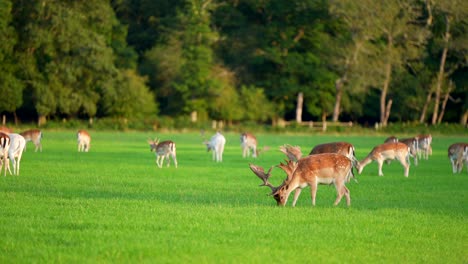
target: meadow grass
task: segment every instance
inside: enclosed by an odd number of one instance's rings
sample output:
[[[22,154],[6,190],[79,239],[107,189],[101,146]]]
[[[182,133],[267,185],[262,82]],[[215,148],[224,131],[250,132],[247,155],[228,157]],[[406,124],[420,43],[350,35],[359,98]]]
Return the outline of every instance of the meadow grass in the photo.
[[[360,175],[356,175],[359,183],[351,182],[347,184],[351,194],[351,207],[346,207],[344,199],[337,207],[332,206],[336,195],[334,186],[319,186],[316,206],[312,208],[309,188],[303,191],[295,208],[291,207],[291,198],[286,207],[277,207],[273,198],[268,196],[269,188],[257,186],[262,182],[247,168],[249,162],[268,168],[285,159],[277,148],[284,143],[300,146],[306,155],[314,145],[325,142],[345,140],[355,145],[357,159],[363,159],[374,146],[383,142],[384,137],[372,136],[332,136],[265,134],[257,135],[261,146],[269,145],[271,149],[257,159],[241,157],[239,135],[234,133],[226,134],[227,141],[223,163],[214,163],[203,145],[201,136],[195,133],[159,134],[160,139],[171,139],[176,142],[179,168],[169,167],[157,168],[154,155],[145,141],[155,133],[131,132],[91,132],[93,138],[90,153],[78,153],[74,131],[45,131],[43,141],[44,149],[42,153],[35,153],[31,142],[23,156],[20,176],[0,176],[0,263],[108,263],[113,262],[200,263],[279,263],[302,262],[337,263],[468,263],[468,176],[465,169],[463,174],[452,174],[446,148],[453,142],[468,141],[466,137],[435,137],[433,141],[433,155],[416,166],[412,164],[408,178],[403,177],[403,167],[396,161],[383,167],[384,177],[378,177],[376,163],[369,164]],[[286,175],[275,167],[271,181],[278,185]]]

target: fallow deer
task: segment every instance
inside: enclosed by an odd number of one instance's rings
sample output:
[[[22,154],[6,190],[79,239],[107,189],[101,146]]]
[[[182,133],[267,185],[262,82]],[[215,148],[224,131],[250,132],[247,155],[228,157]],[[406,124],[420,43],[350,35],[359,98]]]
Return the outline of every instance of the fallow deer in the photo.
[[[20,171],[20,164],[23,152],[26,144],[26,140],[25,139],[22,135],[14,133],[10,134],[9,133],[10,141],[10,146],[8,152],[8,156],[11,161],[13,164],[13,175],[19,175]],[[10,174],[12,174],[10,170],[9,169]]]
[[[344,194],[349,207],[351,202],[349,189],[345,185],[345,183],[352,173],[352,163],[350,159],[340,154],[331,153],[311,155],[300,159],[296,162],[291,160],[287,161],[286,164],[281,163],[277,166],[287,173],[287,177],[280,186],[275,187],[267,181],[271,175],[272,166],[266,174],[262,167],[250,164],[249,167],[263,182],[262,186],[267,186],[271,188],[272,192],[271,194],[277,202],[277,205],[282,206],[286,205],[288,199],[291,192],[295,190],[294,199],[292,205],[294,207],[303,188],[310,186],[311,190],[312,205],[315,206],[316,202],[316,195],[318,184],[334,184],[337,192],[337,197],[334,203],[335,206],[338,205]]]
[[[249,157],[251,152],[252,152],[252,158],[256,158],[258,154],[257,147],[257,138],[251,133],[249,133],[245,132],[247,133],[242,133],[240,137],[243,158],[248,157]]]
[[[330,143],[326,143],[317,145],[313,148],[309,154],[309,155],[325,153],[336,153],[341,154],[349,158],[352,162],[354,167],[356,167],[358,162],[355,156],[355,150],[354,146],[350,143],[346,142],[332,142]]]
[[[5,166],[4,176],[6,176],[6,171],[10,169],[9,168],[8,154],[11,143],[10,137],[7,134],[0,132],[0,174],[4,164]]]
[[[419,141],[417,137],[412,137],[414,138],[404,138],[399,140],[399,142],[406,144],[409,147],[410,151],[410,156],[412,156],[414,160],[414,164],[417,165],[418,165],[418,154],[419,144],[418,146]]]
[[[165,158],[167,163],[167,167],[171,166],[170,165],[170,156],[173,159],[176,169],[178,165],[176,157],[176,144],[172,141],[168,140],[166,141],[158,142],[161,140],[157,139],[153,139],[155,140],[148,139],[148,143],[150,146],[150,151],[153,152],[154,150],[156,157],[156,163],[159,168],[162,168]]]
[[[217,162],[222,162],[222,158],[226,141],[225,137],[219,132],[218,132],[213,136],[211,137],[210,141],[205,141],[204,144],[206,145],[207,149],[208,152],[212,150],[213,154],[213,160]]]
[[[455,143],[451,145],[450,145],[448,149],[448,158],[450,159],[453,173],[458,173],[462,172],[463,168],[463,163],[465,163],[468,169],[468,143]]]
[[[379,176],[383,176],[382,167],[384,161],[397,159],[401,163],[405,170],[404,175],[406,177],[408,177],[410,164],[409,163],[409,155],[410,151],[408,146],[406,144],[399,142],[394,143],[385,143],[374,147],[372,151],[361,161],[357,164],[358,173],[361,174],[364,167],[371,163],[372,161],[376,161],[378,164],[378,170]]]
[[[39,151],[42,152],[42,146],[41,142],[42,138],[42,134],[41,130],[37,129],[32,129],[23,132],[19,134],[22,135],[26,141],[26,142],[31,141],[35,146],[35,152],[37,152],[37,150],[41,150]],[[26,152],[26,148],[25,146],[25,150]]]
[[[79,130],[77,133],[78,148],[78,152],[88,152],[90,148],[91,137],[89,133],[85,130]]]
[[[421,134],[417,136],[418,140],[418,151],[419,157],[420,159],[425,158],[423,159],[428,160],[429,155],[432,155],[432,148],[431,146],[432,142],[432,138],[431,134]]]

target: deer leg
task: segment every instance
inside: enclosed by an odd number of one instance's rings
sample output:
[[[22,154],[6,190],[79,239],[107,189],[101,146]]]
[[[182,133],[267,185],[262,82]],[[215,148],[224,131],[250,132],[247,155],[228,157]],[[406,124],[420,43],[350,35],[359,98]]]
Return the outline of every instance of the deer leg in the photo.
[[[167,165],[167,167],[170,167],[170,160],[169,155],[168,153],[165,157]]]
[[[252,155],[255,159],[257,156],[257,151],[255,145],[252,149],[252,153],[253,153]]]
[[[350,206],[351,202],[350,193],[349,189],[344,185],[343,184],[343,188],[345,192],[344,193],[344,194],[346,198],[347,206]]]
[[[377,160],[378,164],[378,172],[379,176],[384,176],[383,171],[382,173],[383,160]]]
[[[317,187],[317,183],[313,183],[312,185],[311,183],[311,189],[312,205],[315,206],[316,204],[316,199]]]
[[[400,162],[403,166],[405,169],[404,176],[407,177],[408,177],[409,173],[409,167],[410,167],[409,163],[406,162],[406,160],[400,160]]]
[[[336,181],[335,186],[337,193],[337,197],[334,203],[334,206],[338,205],[341,200],[344,193],[344,188],[343,190],[344,184],[341,182],[337,182]]]
[[[295,207],[297,201],[300,194],[302,190],[301,188],[297,188],[295,191],[294,196],[292,207]]]
[[[175,168],[177,168],[177,164],[178,166],[176,156],[173,152],[172,154],[172,158],[174,162],[175,166]]]

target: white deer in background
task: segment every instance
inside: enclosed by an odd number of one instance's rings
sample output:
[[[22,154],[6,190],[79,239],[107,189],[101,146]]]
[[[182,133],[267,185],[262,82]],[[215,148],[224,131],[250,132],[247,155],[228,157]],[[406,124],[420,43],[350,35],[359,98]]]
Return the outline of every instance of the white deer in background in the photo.
[[[10,146],[8,152],[8,156],[11,161],[13,164],[13,174],[15,175],[19,175],[20,169],[20,164],[22,156],[22,154],[25,148],[26,142],[25,138],[22,135],[13,133],[9,135],[11,141]],[[8,165],[8,169],[10,173],[11,174],[12,174],[10,170]]]
[[[39,151],[42,152],[42,143],[41,145],[42,134],[41,130],[37,129],[32,129],[23,132],[19,134],[22,135],[26,141],[26,142],[31,141],[32,141],[35,146],[35,152],[37,152],[37,150],[41,150]],[[25,146],[25,150],[26,152],[26,148]]]
[[[249,133],[245,132],[247,133],[242,133],[240,137],[243,158],[248,157],[249,157],[251,152],[252,152],[252,157],[255,158],[256,158],[258,154],[257,147],[257,140],[255,136],[253,134]]]
[[[455,143],[451,145],[450,145],[448,149],[448,158],[450,159],[452,167],[453,173],[458,173],[462,172],[463,168],[463,163],[465,163],[468,169],[468,143]]]
[[[423,159],[428,160],[429,155],[432,155],[432,149],[431,145],[432,141],[432,137],[431,134],[421,134],[417,136],[418,140],[418,149],[419,159],[425,158]]]
[[[168,140],[166,141],[158,142],[161,140],[157,139],[157,138],[153,140],[149,139],[147,141],[150,146],[150,151],[153,152],[154,150],[156,157],[156,163],[159,168],[162,168],[165,158],[167,163],[167,167],[171,166],[170,165],[170,156],[173,159],[176,169],[178,165],[176,157],[176,144],[172,141]]]
[[[79,130],[77,133],[78,148],[78,152],[88,152],[90,148],[91,137],[89,133],[85,130]]]
[[[2,132],[0,132],[0,174],[2,169],[4,164],[5,164],[5,167],[4,176],[6,176],[6,171],[9,170],[8,154],[11,142],[10,137],[6,134]]]
[[[204,143],[207,147],[207,149],[208,153],[211,149],[213,152],[213,160],[217,162],[222,162],[222,158],[226,141],[225,137],[219,132],[218,132],[213,136],[211,137],[210,141],[205,141]]]

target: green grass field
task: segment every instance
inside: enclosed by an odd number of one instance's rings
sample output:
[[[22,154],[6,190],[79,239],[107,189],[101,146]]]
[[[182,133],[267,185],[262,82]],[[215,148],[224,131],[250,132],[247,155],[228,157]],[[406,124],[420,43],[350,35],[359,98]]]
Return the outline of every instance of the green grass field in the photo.
[[[137,262],[168,263],[316,263],[468,263],[468,175],[465,167],[462,174],[453,174],[446,152],[452,142],[468,141],[468,137],[433,137],[433,155],[416,166],[412,164],[408,178],[403,177],[403,168],[397,161],[383,167],[384,177],[377,177],[377,165],[373,163],[366,167],[361,175],[357,175],[359,183],[351,182],[347,184],[351,194],[351,207],[347,208],[344,198],[339,206],[333,207],[336,194],[334,186],[319,186],[316,206],[312,208],[309,188],[303,191],[295,208],[291,208],[292,196],[286,207],[277,207],[273,198],[268,196],[270,188],[257,186],[262,182],[247,168],[249,162],[268,168],[285,159],[277,148],[284,143],[301,146],[303,153],[308,153],[315,144],[333,141],[347,141],[355,145],[357,159],[363,159],[374,146],[383,142],[385,136],[330,136],[257,134],[260,146],[267,145],[272,149],[256,159],[242,159],[238,133],[226,134],[227,141],[223,163],[213,163],[198,133],[176,134],[158,134],[163,139],[173,139],[177,144],[179,168],[157,168],[154,156],[146,142],[147,137],[155,137],[155,133],[91,132],[93,139],[90,153],[78,153],[74,131],[44,131],[43,153],[35,153],[31,142],[23,156],[20,177],[0,175],[0,263],[92,263]],[[285,177],[285,173],[275,167],[271,181],[278,185]]]

